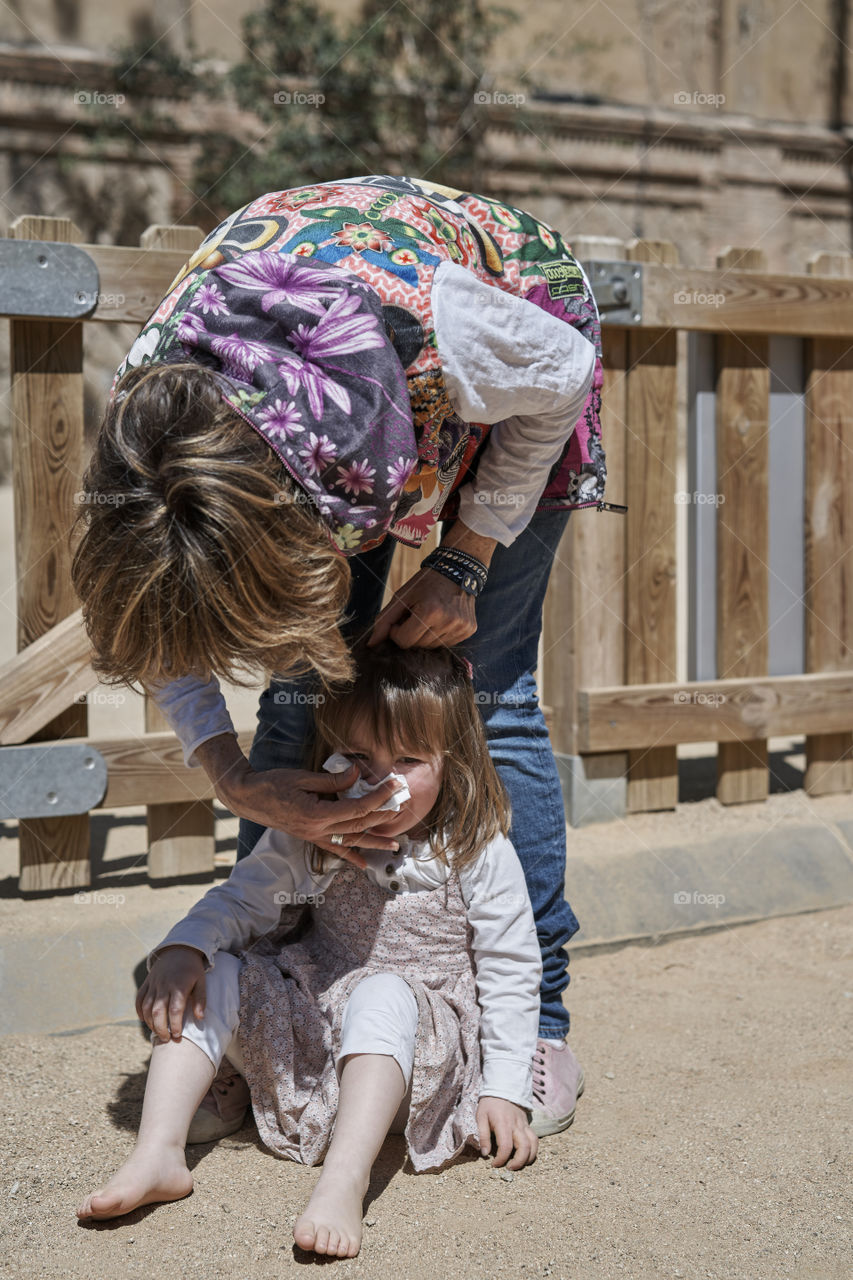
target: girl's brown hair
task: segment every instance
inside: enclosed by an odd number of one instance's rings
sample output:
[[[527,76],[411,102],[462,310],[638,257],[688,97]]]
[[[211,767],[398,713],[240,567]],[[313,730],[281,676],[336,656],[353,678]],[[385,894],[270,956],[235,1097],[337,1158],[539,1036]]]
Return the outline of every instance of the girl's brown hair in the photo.
[[[259,670],[292,675],[315,671],[323,684],[352,677],[352,664],[340,628],[349,593],[350,567],[331,542],[318,510],[287,472],[271,446],[222,399],[216,379],[200,365],[183,363],[149,365],[128,370],[116,385],[83,480],[82,504],[71,533],[81,535],[73,556],[72,575],[95,656],[92,666],[107,683],[159,682],[184,675],[214,673],[243,686],[250,682],[245,673]]]
[[[318,772],[330,753],[343,750],[356,723],[382,744],[442,757],[442,781],[435,805],[424,821],[430,829],[429,843],[434,856],[458,869],[471,862],[498,833],[508,836],[511,814],[509,798],[492,763],[466,662],[455,650],[446,647],[401,649],[389,639],[369,649],[364,634],[352,648],[357,674],[355,683],[347,690],[334,690],[314,707],[314,736],[306,766]],[[312,845],[311,862],[313,871],[321,873],[328,854]]]

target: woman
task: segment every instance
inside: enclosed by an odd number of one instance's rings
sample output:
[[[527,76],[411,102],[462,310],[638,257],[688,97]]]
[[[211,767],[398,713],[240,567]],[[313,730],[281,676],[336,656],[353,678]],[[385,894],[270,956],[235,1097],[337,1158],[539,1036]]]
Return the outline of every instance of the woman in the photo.
[[[559,780],[535,686],[542,604],[553,558],[573,507],[601,507],[606,476],[599,424],[601,371],[599,319],[587,278],[557,233],[525,212],[495,201],[408,178],[372,176],[265,194],[232,215],[204,240],[141,332],[119,371],[84,487],[116,499],[86,504],[88,527],[74,556],[74,579],[102,677],[145,684],[180,737],[187,763],[204,767],[221,802],[241,817],[238,858],[249,853],[265,827],[277,828],[364,865],[358,848],[394,848],[394,841],[370,834],[393,783],[363,798],[332,800],[355,781],[355,771],[333,778],[300,769],[312,711],[327,684],[351,675],[346,638],[375,619],[370,643],[389,637],[401,647],[461,644],[471,662],[491,755],[513,804],[512,838],[525,872],[544,963],[532,1126],[541,1135],[569,1126],[584,1076],[567,1043],[567,941],[580,927],[564,897],[565,821]],[[217,678],[255,667],[273,672],[248,762],[239,749]],[[383,612],[380,608],[395,541],[418,547],[440,520],[441,542]]]

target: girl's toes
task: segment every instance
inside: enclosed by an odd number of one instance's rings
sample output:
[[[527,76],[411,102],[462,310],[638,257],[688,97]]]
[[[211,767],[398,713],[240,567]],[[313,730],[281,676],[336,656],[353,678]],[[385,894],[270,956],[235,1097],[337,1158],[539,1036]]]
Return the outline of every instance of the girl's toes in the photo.
[[[300,1217],[294,1225],[293,1234],[295,1243],[302,1249],[308,1251],[313,1250],[315,1246],[316,1234],[316,1230],[313,1223]]]
[[[321,1226],[316,1229],[315,1240],[313,1247],[314,1251],[323,1254],[328,1254],[329,1236],[329,1229]]]

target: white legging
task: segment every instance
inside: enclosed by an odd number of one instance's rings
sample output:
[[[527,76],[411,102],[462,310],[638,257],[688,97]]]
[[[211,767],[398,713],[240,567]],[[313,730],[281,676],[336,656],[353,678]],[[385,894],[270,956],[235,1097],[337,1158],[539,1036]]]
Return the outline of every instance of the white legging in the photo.
[[[409,984],[395,974],[379,973],[363,979],[351,993],[343,1012],[341,1049],[334,1062],[339,1076],[342,1059],[356,1053],[371,1053],[392,1056],[399,1065],[407,1087],[410,1083],[418,1018],[417,1002]],[[206,973],[206,998],[204,1018],[200,1021],[196,1019],[189,1004],[184,1016],[183,1035],[204,1051],[217,1071],[224,1055],[244,1075],[245,1069],[237,1035],[239,1020],[239,977],[241,961],[232,954],[220,951],[215,954],[213,968]],[[152,1031],[150,1040],[156,1044],[160,1038]]]

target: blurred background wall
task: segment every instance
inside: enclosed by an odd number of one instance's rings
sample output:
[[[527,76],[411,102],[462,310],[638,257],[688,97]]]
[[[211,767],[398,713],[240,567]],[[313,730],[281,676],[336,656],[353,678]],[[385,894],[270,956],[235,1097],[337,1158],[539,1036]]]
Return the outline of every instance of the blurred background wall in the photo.
[[[707,267],[729,243],[763,249],[771,270],[802,272],[813,251],[850,252],[851,5],[842,0],[544,0],[497,5],[437,0],[412,3],[197,0],[5,0],[0,18],[0,225],[26,212],[71,217],[86,241],[134,244],[149,223],[186,222],[209,230],[230,210],[264,190],[388,169],[491,193],[556,224],[569,240],[577,234],[671,240],[684,263]],[[134,337],[133,329],[91,325],[86,419],[95,419],[113,371]],[[3,400],[0,404],[0,475],[9,470]]]

